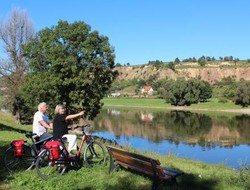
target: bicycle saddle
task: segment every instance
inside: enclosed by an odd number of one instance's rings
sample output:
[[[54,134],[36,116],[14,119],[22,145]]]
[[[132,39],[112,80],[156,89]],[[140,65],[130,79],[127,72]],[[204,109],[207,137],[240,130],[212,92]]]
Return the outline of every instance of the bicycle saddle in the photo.
[[[62,143],[66,143],[67,142],[67,138],[65,137],[63,137],[60,139]]]
[[[40,138],[39,137],[36,133],[33,133],[29,132],[31,133],[27,133],[24,135],[28,138],[32,138],[36,140]]]

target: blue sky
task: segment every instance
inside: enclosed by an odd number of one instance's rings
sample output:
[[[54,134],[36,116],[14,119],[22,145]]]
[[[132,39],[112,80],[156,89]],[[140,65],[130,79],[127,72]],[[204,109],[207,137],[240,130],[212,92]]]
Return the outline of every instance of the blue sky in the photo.
[[[97,30],[101,35],[108,36],[111,45],[115,48],[116,62],[124,64],[129,63],[132,65],[143,64],[156,60],[164,61],[173,61],[177,56],[180,60],[191,57],[212,56],[216,58],[227,56],[232,56],[241,59],[250,59],[250,0],[72,0],[68,1],[56,0],[0,0],[0,18],[4,19],[9,12],[15,7],[25,10],[33,21],[36,31],[56,25],[59,20],[66,20],[70,23],[76,21],[83,21],[91,26],[91,30]]]

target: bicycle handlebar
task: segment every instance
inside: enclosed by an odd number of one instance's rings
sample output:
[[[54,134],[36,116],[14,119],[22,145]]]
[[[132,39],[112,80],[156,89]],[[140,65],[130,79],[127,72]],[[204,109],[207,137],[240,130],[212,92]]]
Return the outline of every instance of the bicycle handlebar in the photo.
[[[83,125],[75,125],[77,126],[72,129],[82,128],[83,129],[87,127],[91,127],[91,125],[90,124],[87,124]]]

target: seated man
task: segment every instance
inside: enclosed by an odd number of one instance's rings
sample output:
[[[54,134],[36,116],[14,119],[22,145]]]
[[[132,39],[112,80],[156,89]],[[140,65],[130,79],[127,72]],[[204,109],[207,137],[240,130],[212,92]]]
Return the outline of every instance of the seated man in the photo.
[[[51,124],[49,119],[47,115],[46,116],[46,112],[48,108],[45,102],[43,102],[38,105],[38,111],[34,114],[33,123],[33,133],[35,133],[39,136],[40,140],[46,139],[51,137],[51,138],[53,137],[52,134],[47,133],[48,128],[49,129],[52,129],[52,124]]]

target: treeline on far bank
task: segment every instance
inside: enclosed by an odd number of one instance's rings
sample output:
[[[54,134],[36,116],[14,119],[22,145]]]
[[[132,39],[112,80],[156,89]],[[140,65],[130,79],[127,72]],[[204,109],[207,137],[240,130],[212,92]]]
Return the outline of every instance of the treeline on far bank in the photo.
[[[210,64],[216,64],[222,66],[224,66],[219,64],[223,62],[228,62],[229,65],[236,67],[246,66],[250,64],[250,59],[244,60],[240,60],[239,58],[231,56],[220,57],[216,59],[215,57],[207,56],[202,56],[198,58],[192,57],[186,58],[182,60],[181,60],[177,57],[174,61],[166,62],[158,60],[152,61],[148,61],[147,65],[151,65],[157,68],[157,69],[162,68],[166,68],[171,69],[174,71],[177,65],[178,68],[182,67],[191,63],[197,63],[198,66],[204,67]],[[129,66],[130,66],[130,63],[122,64],[117,62],[116,67]]]
[[[211,98],[217,98],[220,103],[232,102],[243,107],[247,107],[250,103],[250,82],[243,79],[236,81],[235,79],[228,77],[229,78],[224,78],[220,81],[214,84],[210,84],[206,81],[202,80],[198,78],[193,78],[186,80],[183,78],[178,78],[177,80],[167,79],[156,80],[157,76],[151,76],[146,80],[140,79],[136,79],[115,81],[112,86],[111,91],[116,92],[121,92],[122,96],[128,96],[132,95],[147,96],[147,93],[142,93],[142,89],[147,85],[150,85],[154,91],[153,90],[153,95],[159,98],[165,99],[167,103],[177,106],[188,106],[196,103],[205,102]]]

